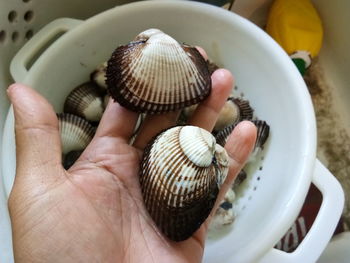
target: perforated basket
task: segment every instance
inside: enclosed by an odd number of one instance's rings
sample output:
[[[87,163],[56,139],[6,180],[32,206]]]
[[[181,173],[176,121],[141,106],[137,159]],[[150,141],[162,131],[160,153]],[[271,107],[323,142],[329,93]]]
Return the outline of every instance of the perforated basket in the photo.
[[[73,87],[87,80],[90,72],[101,62],[106,60],[116,45],[126,43],[138,33],[149,27],[157,27],[167,32],[181,42],[195,44],[204,47],[212,59],[233,72],[236,77],[237,85],[251,103],[261,118],[267,120],[271,126],[271,137],[265,152],[257,167],[253,167],[248,182],[240,194],[235,206],[238,215],[230,231],[216,240],[208,240],[205,252],[204,262],[251,262],[259,260],[263,262],[314,262],[329,240],[341,213],[343,201],[342,191],[338,183],[326,169],[315,159],[316,137],[314,113],[309,96],[301,77],[284,52],[263,32],[247,21],[229,12],[210,6],[191,2],[157,1],[137,3],[116,8],[83,22],[78,20],[66,19],[57,20],[45,27],[29,41],[25,47],[18,52],[11,65],[11,72],[16,81],[21,81],[37,89],[51,102],[57,112],[62,111],[63,101]],[[311,181],[319,188],[323,195],[323,202],[318,216],[309,233],[296,251],[289,254],[272,249],[294,221],[302,205]],[[10,109],[6,122],[2,152],[2,169],[7,191],[11,188],[15,172],[15,153],[13,129],[13,114]],[[46,49],[40,56],[38,50]],[[64,72],[64,78],[56,72]]]

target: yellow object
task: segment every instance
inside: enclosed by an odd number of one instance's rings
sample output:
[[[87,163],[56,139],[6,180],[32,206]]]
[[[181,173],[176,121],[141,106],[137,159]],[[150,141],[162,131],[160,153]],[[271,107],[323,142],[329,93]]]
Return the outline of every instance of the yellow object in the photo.
[[[323,33],[322,22],[316,10],[310,0],[275,0],[270,11],[267,23],[266,31],[283,47],[286,52],[290,55],[298,51],[305,51],[309,52],[312,58],[318,55],[322,44]]]

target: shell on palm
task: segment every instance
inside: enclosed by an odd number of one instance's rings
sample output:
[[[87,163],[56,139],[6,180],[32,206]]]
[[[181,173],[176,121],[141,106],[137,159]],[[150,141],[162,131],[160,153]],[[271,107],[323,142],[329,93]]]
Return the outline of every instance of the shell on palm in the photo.
[[[146,208],[156,224],[167,237],[175,241],[181,241],[190,237],[201,225],[206,220],[214,205],[218,194],[219,188],[225,179],[228,171],[228,159],[226,151],[221,146],[216,144],[215,138],[207,131],[198,127],[190,126],[178,126],[169,129],[161,133],[146,147],[141,165],[140,174],[140,182]]]
[[[78,116],[72,114],[66,113],[62,113],[57,115],[59,124],[59,128],[61,140],[63,154],[66,154],[72,151],[77,151],[84,150],[90,142],[95,134],[95,130],[93,126],[89,122],[82,118]]]
[[[211,78],[206,61],[195,47],[180,44],[174,39],[168,35],[157,29],[149,29],[139,34],[133,41],[126,45],[120,46],[115,50],[108,62],[106,73],[106,81],[109,93],[113,99],[125,107],[138,112],[144,112],[152,114],[174,111],[203,101],[210,94],[211,88]]]

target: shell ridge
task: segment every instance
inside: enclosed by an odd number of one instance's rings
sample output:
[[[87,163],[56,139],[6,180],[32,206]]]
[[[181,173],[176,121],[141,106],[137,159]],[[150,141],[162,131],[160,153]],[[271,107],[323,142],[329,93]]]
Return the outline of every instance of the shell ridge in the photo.
[[[160,155],[161,155],[161,151],[159,151],[159,147],[160,149],[163,145],[164,143],[166,146],[166,141],[169,141],[170,138],[170,143],[169,147],[175,148],[173,146],[173,145],[176,140],[176,136],[167,136],[169,134],[166,134],[162,137],[160,136],[156,137],[160,139],[157,139],[154,145],[156,145],[155,150],[153,150],[157,153],[153,155],[150,155],[151,157],[154,156],[154,159],[157,159],[159,154]],[[158,182],[152,182],[152,184],[154,188],[154,184],[159,183],[159,184],[162,183],[158,181],[159,176],[157,176],[158,170],[158,166],[156,169],[152,169],[148,172],[157,175],[153,177],[153,180],[154,181],[158,180],[156,181]],[[157,191],[153,197],[154,200],[158,199],[160,194],[161,194],[161,191]],[[168,152],[166,159],[171,158],[171,152]],[[167,168],[169,166],[168,162],[167,164]],[[152,204],[153,207],[156,204]],[[163,187],[164,188],[162,184],[161,187]],[[149,188],[146,189],[149,190]],[[152,179],[152,176],[150,176],[151,177]]]
[[[204,137],[211,135],[201,131],[200,128],[192,126],[178,126],[169,129],[157,136],[146,148],[144,152],[145,156],[142,161],[140,173],[140,181],[146,207],[150,215],[162,232],[173,240],[179,241],[186,239],[194,233],[206,219],[215,203],[218,191],[218,185],[217,183],[219,170],[212,165],[205,167],[199,167],[187,156],[180,146],[180,137],[190,134],[194,134],[195,137],[189,137],[192,141],[196,139],[204,150],[208,151],[208,142],[215,141],[209,137]],[[218,148],[218,157],[223,149]],[[203,138],[199,137],[204,133]]]
[[[199,53],[190,48],[190,56],[176,40],[158,30],[152,30],[147,33],[142,32],[136,37],[136,41],[132,42],[127,45],[118,47],[113,53],[111,58],[108,62],[106,73],[106,82],[109,94],[123,106],[135,111],[142,112],[147,112],[153,114],[174,110],[197,103],[205,99],[209,95],[211,87],[211,79],[202,74],[209,74],[206,63]],[[165,70],[158,70],[158,66],[162,66]],[[165,63],[170,65],[159,65]],[[133,62],[134,58],[138,62]],[[136,74],[131,74],[131,72],[136,72]]]

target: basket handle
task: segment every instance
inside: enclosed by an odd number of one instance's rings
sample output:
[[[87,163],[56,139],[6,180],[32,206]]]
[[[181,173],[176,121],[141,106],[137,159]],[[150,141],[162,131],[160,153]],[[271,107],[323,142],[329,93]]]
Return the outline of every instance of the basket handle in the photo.
[[[321,206],[316,218],[311,228],[307,234],[294,252],[289,253],[273,248],[261,259],[260,263],[269,263],[273,262],[284,263],[307,262],[315,262],[321,254],[327,245],[337,225],[343,209],[344,203],[344,193],[340,184],[336,179],[320,161],[317,158],[316,161],[312,181],[322,194],[323,197]]]
[[[10,67],[10,72],[13,78],[17,82],[22,82],[27,75],[31,67],[40,57],[50,45],[54,42],[65,33],[81,23],[83,21],[69,18],[61,18],[51,22],[45,26],[30,39],[18,52],[14,57],[11,62]]]

